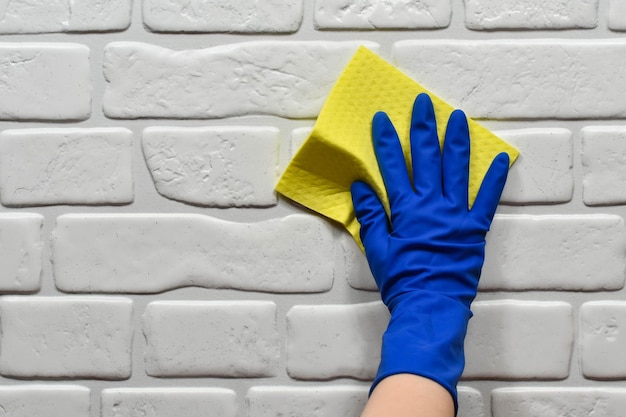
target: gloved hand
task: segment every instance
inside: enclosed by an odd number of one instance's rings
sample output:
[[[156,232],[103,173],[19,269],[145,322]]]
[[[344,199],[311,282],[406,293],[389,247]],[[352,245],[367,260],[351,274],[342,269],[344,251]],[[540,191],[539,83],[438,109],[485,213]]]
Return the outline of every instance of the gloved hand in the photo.
[[[471,315],[470,305],[476,295],[479,278],[484,258],[485,236],[489,228],[506,180],[509,164],[508,154],[502,153],[495,158],[485,177],[471,210],[468,206],[468,186],[470,145],[467,121],[463,112],[456,109],[449,118],[442,152],[439,145],[434,110],[430,98],[424,93],[415,99],[410,130],[412,177],[411,181],[397,134],[387,115],[379,112],[374,116],[372,129],[373,145],[389,199],[390,220],[375,192],[365,183],[356,181],[351,189],[356,216],[361,225],[361,237],[372,273],[378,285],[382,299],[391,312],[391,318],[383,339],[381,362],[372,389],[385,377],[401,373],[416,374],[436,381],[450,392],[457,408],[456,386],[464,368],[464,340]]]

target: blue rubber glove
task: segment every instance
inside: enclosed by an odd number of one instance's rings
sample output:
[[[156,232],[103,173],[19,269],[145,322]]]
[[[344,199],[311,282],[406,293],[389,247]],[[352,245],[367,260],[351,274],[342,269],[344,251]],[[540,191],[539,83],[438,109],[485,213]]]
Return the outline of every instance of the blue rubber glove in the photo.
[[[390,203],[390,220],[375,192],[365,183],[356,181],[351,189],[356,216],[361,225],[361,237],[369,264],[383,301],[391,312],[391,318],[383,339],[381,362],[372,389],[385,377],[401,373],[415,374],[432,379],[449,390],[458,408],[456,387],[464,367],[464,340],[471,315],[470,305],[475,297],[484,258],[485,236],[489,228],[505,183],[509,165],[508,155],[504,152],[495,158],[485,177],[471,210],[467,207],[470,145],[467,121],[463,111],[455,110],[449,118],[442,152],[439,145],[434,110],[430,98],[424,93],[415,99],[411,123],[410,136],[413,177],[411,181],[396,131],[386,114],[379,112],[374,116],[372,130],[373,144]]]

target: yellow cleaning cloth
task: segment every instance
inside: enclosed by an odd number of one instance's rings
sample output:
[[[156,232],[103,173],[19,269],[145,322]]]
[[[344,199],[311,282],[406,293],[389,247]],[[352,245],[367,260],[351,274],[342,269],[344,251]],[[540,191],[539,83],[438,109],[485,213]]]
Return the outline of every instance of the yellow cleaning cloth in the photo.
[[[387,113],[397,130],[410,168],[409,130],[412,108],[415,97],[422,92],[428,93],[434,105],[440,141],[442,144],[447,121],[453,108],[365,47],[360,47],[334,86],[322,109],[311,133],[289,164],[276,186],[277,192],[345,226],[362,248],[359,233],[360,226],[355,217],[349,188],[356,179],[362,180],[370,184],[381,198],[388,213],[388,202],[383,181],[378,166],[371,139],[371,123],[373,115],[379,110]],[[474,201],[483,178],[496,155],[502,152],[508,152],[512,164],[518,155],[517,150],[474,121],[468,118],[471,142],[469,192],[470,206]]]

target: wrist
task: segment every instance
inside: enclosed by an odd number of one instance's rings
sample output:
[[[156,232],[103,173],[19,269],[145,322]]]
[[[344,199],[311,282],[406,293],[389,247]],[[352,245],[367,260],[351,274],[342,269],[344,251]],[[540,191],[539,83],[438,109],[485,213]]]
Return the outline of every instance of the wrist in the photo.
[[[464,354],[464,342],[468,322],[472,315],[468,307],[450,298],[437,293],[425,292],[414,292],[400,296],[391,310],[391,318],[387,329],[383,336],[380,365],[372,389],[382,380],[389,376],[404,373],[418,375],[433,380],[450,392],[456,404],[456,386],[462,374],[465,363]]]

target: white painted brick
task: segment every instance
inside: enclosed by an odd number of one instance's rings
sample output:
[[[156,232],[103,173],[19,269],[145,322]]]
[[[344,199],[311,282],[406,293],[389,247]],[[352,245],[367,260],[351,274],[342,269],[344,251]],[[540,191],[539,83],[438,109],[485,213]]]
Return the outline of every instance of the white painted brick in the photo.
[[[305,387],[272,386],[249,388],[246,398],[248,417],[302,416],[303,417],[326,416],[359,417],[364,407],[368,397],[369,387],[343,386]]]
[[[572,132],[566,129],[550,128],[537,128],[494,132],[500,137],[514,146],[520,151],[520,155],[509,172],[505,188],[502,195],[501,202],[507,204],[544,204],[569,202],[572,198],[574,187],[574,179],[572,167]]]
[[[377,291],[378,288],[370,269],[367,259],[362,251],[357,245],[353,237],[346,233],[342,233],[339,239],[339,243],[341,246],[343,257],[343,270],[345,278],[349,285],[353,288],[362,290]]]
[[[345,376],[368,380],[375,376],[380,358],[381,339],[389,321],[389,314],[385,306],[379,302],[349,305],[295,305],[287,314],[288,337],[287,346],[287,370],[290,376],[297,379],[321,380]]]
[[[626,162],[626,127],[620,126],[596,126],[583,128],[581,133],[582,139],[583,193],[584,204],[592,206],[597,205],[626,204]]]
[[[264,114],[296,118],[303,118],[316,116],[337,78],[359,45],[365,44],[375,49],[375,44],[366,42],[284,41],[259,41],[224,45],[208,49],[176,51],[144,43],[124,42],[111,43],[105,49],[105,77],[108,83],[104,98],[104,111],[107,116],[117,118],[157,117],[162,118],[215,118],[254,114]]]
[[[69,292],[120,292],[153,293],[183,286],[199,286],[211,288],[230,288],[255,291],[278,292],[320,292],[329,290],[332,286],[334,269],[334,251],[331,225],[320,217],[309,215],[294,215],[257,223],[234,223],[196,214],[138,214],[82,215],[77,214],[59,216],[53,235],[52,259],[56,284],[59,289]]]
[[[240,32],[244,33],[263,32],[275,33],[280,32],[296,32],[301,24],[303,16],[303,0],[266,0],[262,2],[243,0],[232,0],[225,2],[218,0],[210,0],[187,2],[164,0],[143,0],[143,13],[144,23],[151,31],[184,32]]]
[[[499,29],[570,29],[593,28],[597,27],[597,16],[598,0],[571,0],[567,1],[557,0],[465,0],[465,23],[468,28],[480,30]]]
[[[0,374],[7,376],[28,378],[37,377],[55,377],[113,379],[125,379],[131,375],[132,301],[126,298],[82,297],[7,297],[0,299],[1,337]]]
[[[457,415],[460,417],[485,417],[483,400],[480,392],[470,387],[461,387],[463,386],[457,388],[459,408]]]
[[[144,416],[167,417],[236,417],[236,393],[230,389],[210,388],[122,388],[120,389],[106,389],[102,391],[102,417],[133,417]]]
[[[271,206],[277,203],[274,187],[278,177],[278,152],[280,132],[276,127],[207,127],[193,128],[155,127],[144,130],[142,146],[145,158],[158,192],[166,197],[188,203],[219,207]]]
[[[4,0],[2,4],[2,13],[0,17],[0,33],[37,33],[83,31],[102,31],[121,30],[129,27],[131,12],[131,0],[82,0],[78,1],[56,0],[34,0],[24,1]]]
[[[149,304],[144,314],[144,333],[147,345],[145,356],[146,372],[152,376],[168,377],[183,376],[265,377],[274,376],[277,369],[280,351],[280,342],[276,327],[276,304],[268,301],[157,301]]]
[[[617,378],[624,379],[626,375],[626,365],[623,360],[626,349],[626,339],[623,330],[626,326],[626,303],[617,301],[586,302],[581,308],[581,361],[583,373],[587,378],[602,379],[613,379]]]
[[[19,386],[0,386],[0,415],[9,417],[90,417],[90,390],[86,387],[66,385],[23,385]]]
[[[43,218],[40,214],[18,213],[5,213],[0,215],[0,292],[31,292],[39,290],[41,285],[42,259],[43,244],[41,234],[41,229],[43,225]]]
[[[7,130],[0,133],[0,184],[2,204],[6,206],[22,206],[64,204],[120,204],[133,202],[132,151],[133,134],[130,130],[118,128],[94,129],[35,129]]]
[[[0,119],[11,120],[37,119],[42,120],[85,120],[91,115],[91,87],[89,48],[83,45],[64,43],[0,43]]]
[[[573,341],[572,308],[569,304],[561,302],[520,301],[510,300],[476,302],[472,306],[474,317],[470,321],[465,343],[466,367],[463,375],[465,378],[494,379],[561,379],[568,377]]]
[[[478,41],[440,40],[414,40],[397,42],[393,49],[395,63],[404,71],[449,103],[466,111],[469,116],[477,118],[560,118],[564,119],[626,117],[626,101],[622,100],[622,92],[626,87],[626,80],[617,69],[626,66],[626,41],[619,39],[590,40],[582,39],[526,39],[522,40],[482,40]]]
[[[609,29],[619,31],[626,31],[626,0],[609,0],[608,23]]]
[[[450,0],[321,0],[316,0],[315,4],[314,25],[320,29],[392,29],[444,28],[450,24],[451,14],[451,5]]]
[[[487,238],[485,261],[479,288],[483,290],[540,290],[593,291],[621,289],[624,285],[624,274],[626,247],[624,224],[622,217],[613,215],[593,214],[591,215],[552,215],[542,216],[520,215],[502,215],[495,218]]]
[[[548,388],[500,388],[492,391],[492,411],[493,417],[533,417],[537,416],[556,417],[586,417],[590,416],[621,417],[626,406],[626,390],[622,389],[602,388],[585,388],[552,387]]]

